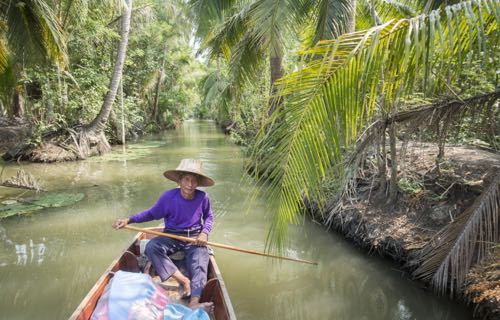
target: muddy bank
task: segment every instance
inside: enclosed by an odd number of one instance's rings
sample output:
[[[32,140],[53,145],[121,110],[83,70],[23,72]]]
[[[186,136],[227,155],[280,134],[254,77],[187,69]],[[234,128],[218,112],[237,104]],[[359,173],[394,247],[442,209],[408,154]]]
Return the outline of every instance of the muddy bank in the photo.
[[[491,174],[493,168],[500,167],[500,155],[475,148],[463,147],[446,147],[446,159],[437,173],[435,169],[435,157],[438,149],[432,145],[419,144],[418,148],[411,148],[412,151],[404,155],[404,163],[398,175],[404,178],[396,203],[388,204],[386,194],[372,187],[374,177],[367,174],[357,180],[357,197],[342,203],[342,210],[331,214],[328,207],[322,214],[314,210],[310,212],[312,219],[340,233],[357,245],[372,253],[391,258],[399,264],[402,270],[409,274],[416,269],[415,258],[418,250],[424,247],[438,231],[458,218],[464,210],[470,206],[483,190]],[[487,319],[500,319],[500,249],[497,242],[492,255],[471,269],[467,277],[467,283],[457,298],[465,303],[473,306],[476,318]],[[427,288],[427,283],[420,283]]]
[[[20,144],[24,143],[31,137],[32,133],[32,128],[30,124],[26,122],[21,119],[8,119],[0,116],[0,154],[3,154],[9,150]]]

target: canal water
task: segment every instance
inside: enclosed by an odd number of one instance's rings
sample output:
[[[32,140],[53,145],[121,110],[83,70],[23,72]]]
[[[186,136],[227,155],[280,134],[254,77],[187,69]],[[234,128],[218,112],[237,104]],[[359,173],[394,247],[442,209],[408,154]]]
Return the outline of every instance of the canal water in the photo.
[[[179,130],[171,131],[130,144],[125,154],[120,146],[105,157],[70,163],[50,164],[4,164],[3,179],[13,176],[20,167],[38,178],[48,192],[71,192],[84,194],[84,200],[70,206],[43,209],[28,215],[11,217],[0,221],[0,319],[67,319],[110,263],[135,235],[131,231],[111,229],[111,224],[116,218],[131,215],[152,205],[163,191],[176,186],[162,175],[164,170],[176,167],[182,158],[197,158],[203,160],[205,172],[216,180],[216,186],[204,189],[210,194],[216,220],[209,240],[251,249],[263,250],[268,229],[268,218],[272,213],[262,200],[258,199],[248,205],[247,196],[255,190],[251,182],[242,182],[244,159],[239,147],[232,144],[227,137],[220,133],[212,122],[188,121]],[[424,291],[409,280],[391,263],[360,251],[342,238],[313,223],[305,221],[304,225],[290,228],[290,240],[286,254],[292,257],[320,261],[318,266],[289,262],[278,263],[270,259],[216,248],[215,255],[228,289],[238,319],[471,319],[471,309]],[[20,196],[27,197],[30,192],[0,187],[0,202]]]

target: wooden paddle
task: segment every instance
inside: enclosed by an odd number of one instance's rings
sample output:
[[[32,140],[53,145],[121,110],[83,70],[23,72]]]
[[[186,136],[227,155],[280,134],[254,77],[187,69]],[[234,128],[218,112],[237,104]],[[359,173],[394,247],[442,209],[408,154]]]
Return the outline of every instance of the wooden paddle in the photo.
[[[285,260],[298,262],[310,264],[314,265],[318,265],[317,262],[280,256],[269,254],[262,252],[240,248],[233,246],[211,242],[207,242],[207,244],[213,247],[223,248],[226,249],[245,253],[263,256],[275,258]],[[134,231],[147,233],[155,235],[168,237],[174,239],[182,241],[191,242],[195,242],[195,239],[177,235],[165,233],[148,229],[140,228],[127,225],[122,228]]]

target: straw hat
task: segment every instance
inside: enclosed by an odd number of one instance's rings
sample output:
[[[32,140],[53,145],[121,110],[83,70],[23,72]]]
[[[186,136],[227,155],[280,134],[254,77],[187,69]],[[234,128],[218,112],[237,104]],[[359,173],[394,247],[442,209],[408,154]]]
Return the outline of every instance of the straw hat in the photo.
[[[173,181],[178,182],[181,174],[185,173],[189,173],[194,174],[198,176],[198,185],[201,187],[209,186],[213,186],[215,183],[213,179],[205,175],[202,170],[202,163],[200,160],[190,159],[182,159],[178,167],[174,170],[168,170],[164,172],[164,176],[168,179]]]

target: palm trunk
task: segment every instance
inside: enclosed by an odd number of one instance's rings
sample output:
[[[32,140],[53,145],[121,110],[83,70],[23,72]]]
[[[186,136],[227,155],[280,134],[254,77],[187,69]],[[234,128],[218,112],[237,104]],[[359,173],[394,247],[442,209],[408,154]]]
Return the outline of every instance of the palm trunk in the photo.
[[[381,131],[379,143],[379,149],[380,147],[378,160],[379,180],[379,189],[381,195],[386,195],[387,177],[387,163],[386,140],[386,125],[383,125]]]
[[[271,76],[270,91],[271,97],[269,101],[270,107],[268,113],[269,117],[281,104],[282,100],[274,96],[276,94],[277,90],[275,86],[275,82],[282,77],[284,73],[282,65],[282,56],[281,52],[276,52],[275,54],[271,55],[270,60],[270,68]],[[277,50],[280,51],[282,50]]]
[[[389,132],[390,140],[391,164],[391,177],[390,181],[389,200],[392,204],[396,200],[398,188],[398,181],[397,177],[398,167],[397,157],[396,142],[396,125],[394,121],[393,121],[390,126]]]
[[[13,103],[13,115],[16,117],[22,118],[24,117],[25,105],[24,98],[22,95],[21,91],[17,88],[15,88],[13,95],[12,101]]]
[[[104,129],[115,99],[120,81],[121,80],[128,42],[128,37],[130,28],[130,24],[132,7],[132,0],[126,0],[125,11],[122,16],[121,33],[121,40],[118,48],[117,55],[109,88],[100,111],[96,118],[85,128],[87,133],[93,133],[97,135],[103,132]]]
[[[166,61],[166,45],[165,47],[165,53],[163,57],[162,66],[160,72],[158,76],[157,82],[155,90],[155,93],[153,105],[152,120],[158,124],[159,122],[159,113],[158,111],[159,97],[161,89],[161,83],[164,77],[165,71],[164,72],[164,68]]]
[[[346,29],[347,33],[351,33],[355,31],[355,21],[357,0],[351,0],[351,6],[352,10],[350,13],[349,21]]]

